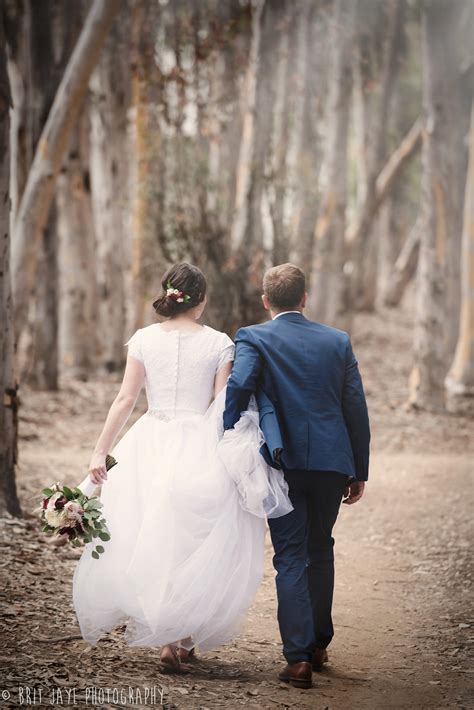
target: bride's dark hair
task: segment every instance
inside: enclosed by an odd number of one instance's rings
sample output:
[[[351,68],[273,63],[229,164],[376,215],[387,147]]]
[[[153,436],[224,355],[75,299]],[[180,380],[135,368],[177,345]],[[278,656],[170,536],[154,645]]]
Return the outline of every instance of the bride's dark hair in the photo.
[[[163,293],[154,301],[153,306],[158,315],[165,317],[172,317],[191,309],[198,305],[204,300],[206,293],[207,283],[204,275],[200,269],[193,265],[184,262],[173,265],[164,275],[162,279],[162,283]],[[176,296],[172,297],[167,295],[168,288],[176,289],[182,293],[183,302],[176,301]]]

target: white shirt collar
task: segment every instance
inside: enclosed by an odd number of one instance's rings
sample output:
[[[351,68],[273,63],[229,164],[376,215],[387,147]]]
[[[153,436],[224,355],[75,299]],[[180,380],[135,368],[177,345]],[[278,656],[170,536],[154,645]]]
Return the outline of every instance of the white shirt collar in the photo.
[[[272,319],[274,320],[280,316],[292,313],[296,313],[302,315],[301,311],[293,310],[289,311],[288,311],[277,313],[279,314],[274,315]]]

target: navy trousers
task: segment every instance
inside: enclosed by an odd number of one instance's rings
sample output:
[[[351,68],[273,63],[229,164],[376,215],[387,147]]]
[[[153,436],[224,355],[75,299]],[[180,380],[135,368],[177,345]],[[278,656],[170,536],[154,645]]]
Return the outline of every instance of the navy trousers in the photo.
[[[284,475],[289,485],[289,494],[294,508],[292,512],[280,518],[268,519],[274,551],[273,563],[277,572],[276,581],[278,604],[278,619],[283,645],[283,653],[289,664],[311,660],[314,648],[326,648],[334,634],[331,613],[334,582],[334,559],[332,530],[336,521],[344,490],[349,476],[330,471],[287,470]]]

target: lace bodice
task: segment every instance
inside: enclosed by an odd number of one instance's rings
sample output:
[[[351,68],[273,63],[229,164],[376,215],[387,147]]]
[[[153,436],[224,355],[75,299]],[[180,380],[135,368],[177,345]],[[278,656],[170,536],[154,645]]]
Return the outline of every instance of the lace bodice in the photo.
[[[162,412],[172,417],[181,414],[192,413],[203,414],[208,408],[213,396],[215,375],[223,365],[234,358],[234,346],[232,340],[226,334],[205,326],[200,331],[186,332],[175,330],[165,330],[157,323],[136,331],[127,342],[128,354],[142,362],[145,370],[145,385],[149,409]]]

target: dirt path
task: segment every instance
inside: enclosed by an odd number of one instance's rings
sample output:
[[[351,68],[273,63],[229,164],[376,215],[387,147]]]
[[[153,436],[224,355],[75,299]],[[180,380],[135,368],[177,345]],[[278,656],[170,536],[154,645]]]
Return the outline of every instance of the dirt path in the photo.
[[[408,326],[361,318],[355,340],[366,382],[374,432],[374,451],[370,485],[362,502],[350,508],[343,506],[336,529],[337,574],[334,613],[336,632],[326,672],[314,676],[314,689],[305,692],[280,685],[275,678],[282,661],[275,611],[276,603],[269,540],[265,578],[241,635],[232,645],[205,656],[177,677],[160,674],[157,650],[126,648],[118,631],[92,648],[80,640],[71,601],[72,574],[78,554],[72,550],[53,547],[39,534],[36,519],[0,520],[2,588],[0,709],[20,706],[21,691],[36,688],[35,707],[74,707],[93,706],[90,687],[142,689],[154,686],[164,691],[164,703],[171,707],[194,709],[238,707],[340,709],[470,708],[474,697],[472,656],[474,621],[471,560],[472,520],[472,422],[459,418],[413,414],[404,410]],[[117,384],[105,382],[88,384],[68,383],[59,395],[25,393],[22,426],[22,465],[18,476],[24,511],[32,510],[32,495],[53,479],[77,484]],[[97,701],[95,707],[125,707],[115,702]],[[139,707],[152,707],[143,700]],[[2,700],[2,690],[11,695]]]

